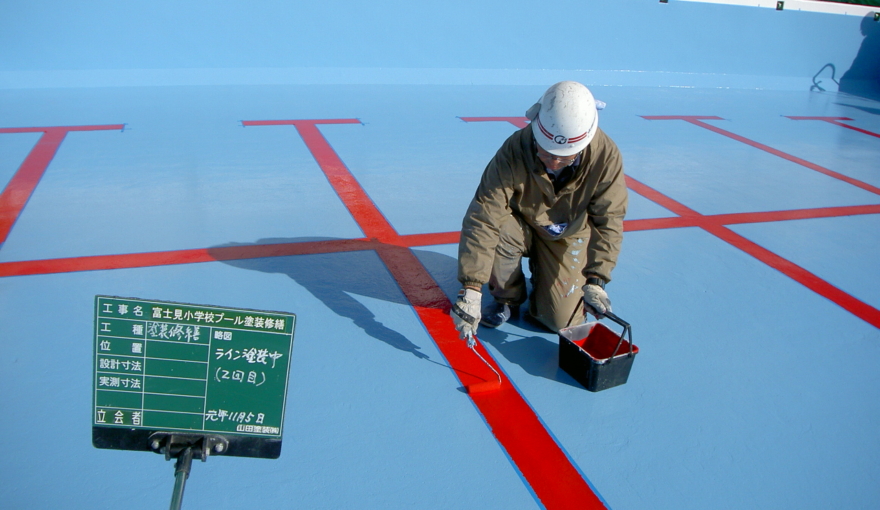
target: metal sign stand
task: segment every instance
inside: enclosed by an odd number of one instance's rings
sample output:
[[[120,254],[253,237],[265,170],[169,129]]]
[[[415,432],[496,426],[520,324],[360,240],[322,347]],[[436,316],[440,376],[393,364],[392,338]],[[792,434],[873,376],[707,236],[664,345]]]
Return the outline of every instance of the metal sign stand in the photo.
[[[229,445],[228,441],[224,436],[191,434],[179,434],[163,432],[156,432],[150,436],[150,447],[157,453],[164,454],[166,461],[175,458],[175,482],[170,505],[170,510],[181,510],[185,485],[191,471],[193,457],[197,455],[202,461],[206,461],[211,452],[221,454],[227,450]]]

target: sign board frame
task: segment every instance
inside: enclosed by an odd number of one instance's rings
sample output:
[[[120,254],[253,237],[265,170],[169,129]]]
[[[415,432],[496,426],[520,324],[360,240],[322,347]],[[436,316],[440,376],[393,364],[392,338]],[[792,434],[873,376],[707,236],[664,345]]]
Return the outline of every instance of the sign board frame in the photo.
[[[229,441],[223,455],[265,458],[280,457],[296,316],[290,313],[95,295],[93,378],[92,441],[96,448],[154,451],[150,437],[156,433],[219,436]]]

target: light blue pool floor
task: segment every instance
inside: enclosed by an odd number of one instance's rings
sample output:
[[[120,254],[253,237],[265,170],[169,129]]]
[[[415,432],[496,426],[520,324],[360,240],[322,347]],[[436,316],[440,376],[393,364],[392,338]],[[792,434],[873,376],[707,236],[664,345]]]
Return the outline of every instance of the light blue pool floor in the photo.
[[[0,451],[4,457],[0,498],[9,509],[160,508],[169,503],[173,484],[173,464],[154,454],[91,447],[94,296],[107,295],[296,313],[297,317],[281,458],[273,460],[216,456],[194,465],[183,508],[475,508],[540,509],[530,484],[473,403],[382,259],[373,250],[192,263],[184,254],[225,246],[363,238],[366,234],[332,187],[294,125],[244,127],[243,121],[358,119],[359,123],[319,124],[320,134],[399,235],[456,233],[484,166],[514,126],[507,121],[465,122],[460,117],[520,117],[546,88],[522,86],[254,86],[8,90],[0,92],[0,128],[125,125],[124,129],[68,132],[0,248]],[[518,321],[480,332],[484,345],[574,466],[608,507],[616,509],[868,509],[880,506],[880,264],[880,137],[880,103],[851,96],[806,91],[591,87],[606,104],[599,125],[619,144],[631,182],[627,234],[609,293],[617,313],[631,323],[638,353],[628,383],[599,393],[588,392],[558,368],[557,338]],[[411,249],[448,297],[456,294],[456,247],[446,234]],[[41,132],[0,133],[0,183],[7,185],[37,145]],[[840,121],[790,119],[797,116],[852,119]],[[121,263],[141,253],[134,268]]]

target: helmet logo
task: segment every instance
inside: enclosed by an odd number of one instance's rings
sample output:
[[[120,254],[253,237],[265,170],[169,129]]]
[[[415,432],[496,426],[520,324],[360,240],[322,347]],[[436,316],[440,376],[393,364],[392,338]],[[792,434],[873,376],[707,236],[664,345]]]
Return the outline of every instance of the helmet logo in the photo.
[[[589,135],[589,131],[575,137],[569,138],[562,135],[554,135],[546,129],[538,116],[535,120],[542,134],[548,139],[559,145],[574,144],[584,139]]]

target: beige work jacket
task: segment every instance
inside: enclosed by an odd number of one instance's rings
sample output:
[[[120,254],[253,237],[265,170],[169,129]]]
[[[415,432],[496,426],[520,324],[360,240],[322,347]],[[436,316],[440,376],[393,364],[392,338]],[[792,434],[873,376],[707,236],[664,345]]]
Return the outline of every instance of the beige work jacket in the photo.
[[[610,282],[612,270],[616,264],[623,237],[623,223],[628,201],[621,154],[615,144],[600,128],[584,152],[571,180],[557,195],[543,165],[537,157],[536,143],[529,125],[513,134],[506,140],[486,168],[474,197],[464,217],[460,241],[458,279],[464,285],[482,285],[488,281],[498,242],[500,218],[511,214],[519,216],[532,228],[533,234],[548,242],[566,242],[573,238],[589,239],[584,274],[593,273]],[[559,236],[553,236],[543,227],[563,223],[569,224]]]

